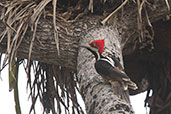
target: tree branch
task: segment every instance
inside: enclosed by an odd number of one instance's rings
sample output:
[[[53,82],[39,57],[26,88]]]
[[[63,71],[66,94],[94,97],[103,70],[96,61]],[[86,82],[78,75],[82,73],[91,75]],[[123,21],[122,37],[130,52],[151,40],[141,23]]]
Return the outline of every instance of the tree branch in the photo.
[[[38,27],[36,37],[33,48],[32,53],[31,59],[34,60],[40,61],[46,63],[58,65],[66,67],[76,71],[76,66],[77,62],[76,59],[78,47],[78,42],[80,38],[80,37],[85,34],[81,34],[88,29],[92,28],[93,24],[95,24],[101,21],[103,17],[97,16],[92,17],[92,16],[88,17],[84,16],[83,19],[77,21],[77,22],[69,24],[64,22],[62,23],[56,23],[59,28],[59,41],[60,53],[60,57],[57,57],[57,53],[54,35],[53,34],[53,24],[50,20],[49,18],[45,19],[41,19],[39,23],[38,22]],[[122,36],[122,48],[125,47],[125,43],[126,44],[126,48],[124,48],[124,53],[127,54],[131,53],[134,49],[134,46],[130,46],[131,43],[134,42],[138,35],[137,30],[137,25],[135,24],[137,19],[137,12],[135,4],[131,4],[126,7],[123,13],[123,18],[119,17],[114,23],[117,24],[117,27],[121,36]],[[163,1],[157,2],[153,6],[153,8],[149,8],[148,11],[151,22],[161,19],[164,16],[170,13],[167,8],[168,7],[162,7],[166,5],[164,0]],[[29,47],[31,41],[32,33],[31,29],[27,31],[26,35],[17,52],[17,57],[28,59]],[[1,54],[6,52],[7,42],[6,44],[7,37],[5,37],[5,39],[0,44],[0,50]],[[5,28],[4,24],[0,20],[0,35],[5,29]],[[62,24],[65,27],[60,27],[60,25]],[[1,11],[2,7],[0,7]],[[96,21],[93,20],[95,19]],[[94,22],[96,23],[91,23]]]

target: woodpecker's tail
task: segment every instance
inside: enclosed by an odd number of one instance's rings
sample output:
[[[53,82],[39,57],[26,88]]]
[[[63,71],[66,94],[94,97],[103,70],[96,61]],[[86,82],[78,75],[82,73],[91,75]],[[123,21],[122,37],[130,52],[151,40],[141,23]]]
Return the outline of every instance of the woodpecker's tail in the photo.
[[[123,81],[124,85],[123,83],[124,87],[124,90],[127,90],[129,88],[135,90],[138,88],[136,84],[134,82],[127,78],[128,79],[123,78],[124,82]]]

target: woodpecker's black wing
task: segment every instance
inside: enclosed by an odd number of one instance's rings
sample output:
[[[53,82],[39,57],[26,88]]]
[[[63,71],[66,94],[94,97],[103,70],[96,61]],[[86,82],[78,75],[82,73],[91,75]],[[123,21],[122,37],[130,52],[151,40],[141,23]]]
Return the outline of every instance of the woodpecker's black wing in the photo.
[[[137,87],[135,83],[131,81],[129,77],[127,75],[123,70],[122,66],[120,65],[119,64],[121,63],[117,63],[118,65],[117,64],[116,66],[116,61],[113,61],[113,65],[109,62],[104,59],[99,59],[101,60],[96,61],[95,66],[95,68],[97,72],[98,73],[106,80],[116,81],[123,82],[129,86],[129,88],[134,89],[138,88]],[[119,65],[119,67],[117,66]]]
[[[129,79],[129,77],[121,70],[117,67],[114,67],[109,63],[103,60],[98,60],[97,62],[96,60],[95,67],[95,68],[97,72],[98,73],[104,78],[110,80],[118,81],[122,81],[123,77],[125,79]]]
[[[116,58],[112,56],[111,58],[114,62],[116,67],[118,67],[121,71],[125,71],[124,70],[121,64],[120,65],[120,61]]]

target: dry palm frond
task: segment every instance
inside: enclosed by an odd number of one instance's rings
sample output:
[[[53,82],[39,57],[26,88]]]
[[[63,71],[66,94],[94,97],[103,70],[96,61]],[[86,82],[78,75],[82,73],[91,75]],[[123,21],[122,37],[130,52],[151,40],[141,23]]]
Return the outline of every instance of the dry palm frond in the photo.
[[[74,110],[78,110],[78,113],[83,113],[83,112],[77,101],[76,92],[77,87],[76,85],[77,81],[74,73],[73,72],[65,68],[57,66],[45,64],[46,63],[32,62],[31,66],[32,66],[35,77],[34,81],[29,78],[28,83],[28,84],[30,87],[31,88],[30,97],[32,97],[33,103],[30,112],[35,109],[34,108],[35,102],[37,98],[39,98],[44,107],[44,111],[47,113],[51,111],[54,114],[57,112],[60,114],[62,113],[61,107],[65,107],[66,114],[67,113],[69,113],[70,101],[72,101],[72,106]],[[55,105],[57,105],[57,109],[56,110]],[[55,100],[57,104],[54,103]],[[32,84],[29,82],[33,82]]]
[[[28,62],[27,66],[30,66],[30,63],[32,51],[33,46],[36,35],[37,25],[40,18],[40,16],[39,14],[38,18],[37,18],[35,23],[34,24],[34,28],[35,26],[33,33],[33,35],[30,45],[28,58]]]
[[[169,11],[170,11],[170,6],[168,0],[165,0],[167,6]]]
[[[42,12],[45,7],[48,3],[52,1],[53,0],[42,0],[36,7],[34,10],[34,12],[31,16],[30,21],[30,23],[33,23],[31,24],[35,23],[36,19],[40,16],[38,15],[41,15]]]
[[[58,56],[60,55],[59,50],[59,43],[58,30],[59,32],[58,26],[64,30],[67,34],[68,29],[61,25],[57,25],[61,22],[60,21],[68,23],[76,22],[77,20],[88,12],[87,7],[92,13],[95,12],[95,7],[97,7],[95,3],[97,1],[89,0],[88,6],[82,5],[82,8],[80,0],[75,0],[67,1],[66,5],[62,3],[58,4],[63,0],[12,0],[4,2],[0,2],[0,6],[5,8],[1,10],[1,14],[0,18],[4,23],[6,25],[6,29],[0,34],[0,44],[3,40],[8,41],[7,48],[7,52],[8,56],[5,57],[0,70],[0,73],[4,67],[9,63],[9,71],[11,71],[11,65],[13,58],[15,58],[17,54],[17,50],[20,46],[21,43],[25,37],[25,35],[30,28],[33,33],[29,36],[33,36],[27,41],[31,44],[30,45],[29,53],[27,62],[22,61],[26,71],[28,78],[28,86],[30,89],[30,96],[32,101],[32,105],[30,111],[36,113],[35,108],[35,104],[38,98],[42,104],[44,108],[44,114],[50,111],[54,114],[57,112],[62,114],[62,107],[66,108],[65,109],[65,113],[69,113],[69,107],[73,107],[72,108],[73,113],[83,113],[83,112],[77,101],[76,91],[78,91],[76,76],[74,72],[67,68],[60,66],[56,66],[44,63],[33,61],[31,60],[32,50],[34,47],[34,42],[36,39],[36,33],[39,20],[44,13],[44,18],[47,16],[52,17],[53,21],[54,33],[54,39],[56,43],[57,53],[58,51]],[[138,29],[141,37],[144,37],[143,23],[142,14],[143,9],[145,9],[145,4],[148,2],[145,0],[131,0],[135,3],[137,3],[137,12],[138,16],[137,17]],[[110,18],[112,16],[121,9],[127,4],[129,0],[120,0],[123,2],[117,8],[115,5],[115,10],[100,23],[105,24]],[[145,14],[148,25],[152,28],[152,27],[147,11],[145,10]],[[67,5],[73,1],[79,2],[71,7]],[[168,0],[165,0],[168,10],[170,10],[170,8]],[[31,73],[33,69],[34,75],[34,79],[32,79]],[[107,11],[111,11],[114,9],[110,7]],[[108,0],[104,0],[104,4],[107,4]],[[51,10],[47,11],[51,13],[47,13],[46,8]],[[61,6],[58,11],[58,5]]]
[[[30,89],[30,97],[32,101],[32,105],[30,109],[30,114],[32,111],[36,114],[35,107],[35,103],[39,98],[44,108],[44,113],[50,112],[50,111],[54,114],[58,113],[61,114],[62,110],[61,109],[63,106],[66,114],[70,113],[69,112],[69,107],[73,107],[72,108],[73,113],[76,113],[76,110],[79,114],[83,113],[82,109],[79,105],[77,100],[76,91],[78,91],[76,76],[74,72],[66,68],[61,67],[33,61],[31,59],[32,49],[34,46],[34,42],[36,38],[36,32],[39,20],[41,16],[45,10],[45,8],[52,0],[43,0],[38,3],[35,1],[31,1],[27,0],[21,1],[16,0],[0,4],[0,5],[5,7],[2,12],[1,19],[6,25],[6,29],[1,33],[0,37],[0,42],[6,40],[6,35],[8,39],[7,52],[8,56],[5,57],[1,71],[8,63],[10,72],[12,68],[12,62],[13,58],[15,58],[17,54],[17,50],[25,36],[26,33],[29,28],[33,31],[32,36],[30,43],[29,53],[27,63],[27,65],[25,61],[22,61],[26,71],[28,79],[28,86]],[[56,23],[56,12],[57,0],[53,0],[53,15],[54,33],[57,48],[59,51],[59,43]],[[34,81],[31,77],[31,74],[32,68],[34,73]]]
[[[93,12],[93,0],[90,0],[89,3],[89,7],[88,8],[91,12],[92,14]]]
[[[125,0],[122,4],[109,15],[102,21],[101,22],[103,25],[109,20],[112,15],[113,15],[125,5],[127,5],[125,4],[129,1],[127,0]]]
[[[19,10],[24,3],[25,6],[25,2],[27,5],[27,2],[16,1],[12,1],[14,2],[10,3],[6,11],[6,13],[5,11],[3,17],[1,17],[4,23],[6,23],[6,25],[8,25],[6,30],[3,33],[2,38],[1,36],[1,41],[3,40],[6,34],[7,34],[8,38],[7,53],[9,57],[8,56],[8,60],[10,65],[12,58],[14,58],[16,54],[15,53],[16,50],[15,50],[20,37],[22,32],[25,31],[25,28],[24,28],[27,24],[24,22],[26,21],[24,16],[27,12],[28,10],[26,7],[19,11]],[[22,16],[23,18],[20,17]]]
[[[142,42],[142,38],[144,38],[143,32],[143,28],[142,17],[142,13],[141,15],[143,7],[143,6],[145,2],[145,0],[141,0],[143,1],[141,3],[140,0],[137,0],[137,4],[138,12],[137,21],[138,29],[140,33],[140,36],[139,41]]]
[[[54,36],[56,44],[56,45],[58,56],[60,55],[59,48],[59,44],[58,31],[56,25],[56,12],[57,0],[53,0],[53,20],[54,32]]]

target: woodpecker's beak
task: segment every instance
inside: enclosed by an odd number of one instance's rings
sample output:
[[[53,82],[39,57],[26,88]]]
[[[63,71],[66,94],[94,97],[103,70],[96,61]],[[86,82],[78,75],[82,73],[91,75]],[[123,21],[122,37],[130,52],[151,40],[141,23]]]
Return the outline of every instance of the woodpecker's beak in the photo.
[[[87,44],[82,44],[78,46],[80,47],[87,48],[87,49],[91,48],[91,46]]]

